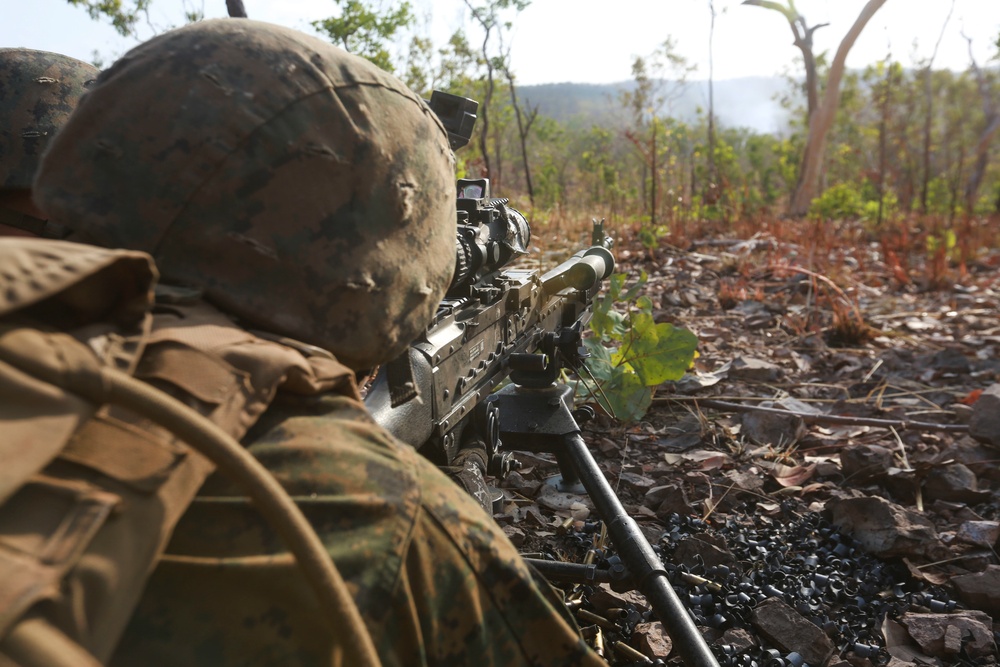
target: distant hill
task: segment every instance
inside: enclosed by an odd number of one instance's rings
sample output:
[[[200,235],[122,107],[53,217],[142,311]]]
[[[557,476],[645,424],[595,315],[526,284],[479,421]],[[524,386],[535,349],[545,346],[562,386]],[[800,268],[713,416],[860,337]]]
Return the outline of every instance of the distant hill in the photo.
[[[775,99],[788,91],[788,82],[780,77],[746,77],[719,81],[714,84],[716,114],[717,122],[724,127],[746,127],[761,132],[780,134],[787,128],[788,114]],[[619,93],[635,86],[633,81],[610,84],[559,83],[522,86],[518,88],[520,98],[533,105],[537,104],[542,114],[563,122],[575,121],[584,123],[617,124],[622,122],[622,108],[618,101]],[[697,109],[708,110],[708,81],[691,81],[664,113],[688,121],[696,120]]]

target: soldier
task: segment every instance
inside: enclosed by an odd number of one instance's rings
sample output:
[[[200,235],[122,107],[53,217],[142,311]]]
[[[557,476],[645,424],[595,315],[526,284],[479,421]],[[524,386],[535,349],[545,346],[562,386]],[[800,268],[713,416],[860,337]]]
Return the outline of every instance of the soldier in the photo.
[[[31,200],[31,182],[45,148],[76,106],[80,98],[97,77],[99,71],[90,64],[59,54],[21,48],[0,49],[0,235],[36,235],[57,236],[60,230],[53,225],[48,225]]]
[[[359,398],[354,374],[397,356],[429,321],[453,273],[455,228],[453,156],[441,124],[424,103],[395,78],[333,46],[295,31],[253,21],[203,21],[155,38],[133,50],[104,72],[47,153],[35,182],[35,202],[72,232],[70,239],[148,252],[164,278],[138,375],[183,397],[235,435],[296,500],[344,577],[382,665],[601,665],[489,516],[468,496],[413,450],[395,441],[370,419]],[[274,532],[236,486],[219,474],[210,477],[184,512],[124,631],[122,614],[107,614],[87,632],[62,624],[63,631],[104,661],[121,632],[112,665],[336,665],[343,637],[331,629],[310,587]],[[117,579],[94,566],[72,591],[78,615],[112,596]]]

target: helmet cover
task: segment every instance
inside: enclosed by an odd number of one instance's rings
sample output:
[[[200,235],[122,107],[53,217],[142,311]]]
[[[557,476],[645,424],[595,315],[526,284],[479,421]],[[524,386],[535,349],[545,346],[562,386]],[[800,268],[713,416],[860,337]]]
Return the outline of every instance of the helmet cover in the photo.
[[[44,150],[58,129],[62,127],[82,96],[100,73],[93,65],[60,54],[21,48],[2,48],[0,52],[0,189],[29,189]]]
[[[106,246],[143,250],[153,255],[164,280],[199,287],[211,301],[250,325],[323,347],[357,370],[397,357],[430,320],[451,279],[455,258],[454,160],[444,128],[428,106],[399,80],[360,58],[302,32],[251,20],[218,19],[200,22],[163,34],[135,48],[104,72],[45,157],[35,183],[35,202],[51,217],[59,220],[85,240]]]

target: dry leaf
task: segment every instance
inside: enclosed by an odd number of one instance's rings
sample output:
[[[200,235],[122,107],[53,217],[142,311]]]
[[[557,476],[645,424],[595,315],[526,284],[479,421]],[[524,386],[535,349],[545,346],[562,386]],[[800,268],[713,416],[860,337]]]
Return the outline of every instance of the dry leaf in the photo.
[[[771,473],[775,480],[781,485],[785,487],[800,486],[815,474],[816,467],[816,463],[809,463],[805,465],[795,466],[788,466],[777,462],[772,468]]]
[[[921,569],[907,558],[903,558],[903,561],[912,576],[918,580],[922,580],[935,585],[942,585],[946,583],[950,580],[950,576],[946,575],[933,573],[923,569]]]

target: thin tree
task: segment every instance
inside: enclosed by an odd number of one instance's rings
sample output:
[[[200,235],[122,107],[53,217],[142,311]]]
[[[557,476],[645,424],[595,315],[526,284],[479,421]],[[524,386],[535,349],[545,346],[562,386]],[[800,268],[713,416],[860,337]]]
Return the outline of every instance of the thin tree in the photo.
[[[539,108],[537,104],[533,106],[529,104],[524,110],[518,102],[514,76],[510,67],[505,65],[504,70],[507,79],[516,119],[524,173],[530,204],[534,209],[535,200],[527,147],[527,139],[532,126],[538,115]]]
[[[974,57],[972,46],[972,39],[962,33],[968,44],[969,58],[979,92],[984,116],[984,123],[975,146],[973,154],[975,161],[966,184],[964,195],[967,216],[972,214],[989,160],[989,148],[1000,127],[1000,106],[997,99],[997,93],[990,84]]]
[[[498,34],[501,55],[498,63],[507,81],[512,104],[515,114],[524,175],[530,203],[533,209],[535,201],[527,148],[527,140],[532,125],[537,117],[539,108],[537,104],[533,107],[529,105],[523,110],[518,101],[514,73],[511,67],[510,46],[504,49],[503,42],[503,32],[499,30]]]
[[[633,144],[643,158],[642,168],[643,172],[642,184],[644,201],[648,195],[648,208],[651,226],[657,226],[659,203],[658,189],[660,166],[658,140],[662,123],[659,116],[664,106],[680,97],[686,86],[687,76],[696,68],[687,63],[684,57],[676,53],[676,42],[669,36],[664,42],[649,58],[635,57],[632,68],[635,85],[631,91],[625,91],[619,95],[620,101],[632,111],[634,128],[626,131],[625,135]],[[646,188],[647,179],[649,184],[648,194]],[[648,128],[648,140],[645,134]]]
[[[841,41],[829,69],[822,97],[818,90],[818,79],[812,39],[813,33],[825,24],[809,27],[805,19],[795,7],[794,0],[786,0],[786,4],[767,0],[744,0],[743,5],[759,6],[779,12],[787,19],[795,38],[795,45],[802,51],[806,74],[808,132],[796,188],[789,211],[792,215],[801,216],[807,213],[813,199],[818,196],[827,136],[835,118],[840,99],[840,87],[845,71],[847,55],[865,26],[887,0],[868,0],[850,29]]]
[[[880,116],[878,134],[879,138],[878,161],[878,193],[879,197],[876,223],[880,228],[883,221],[886,189],[887,153],[888,127],[894,80],[894,68],[890,50],[882,63],[885,71],[884,79],[875,91],[880,107]]]
[[[490,155],[488,148],[488,140],[490,128],[489,110],[495,90],[494,73],[499,60],[491,56],[490,44],[492,35],[502,29],[500,18],[502,11],[512,8],[518,13],[530,5],[530,0],[491,0],[481,5],[474,4],[472,0],[463,0],[474,20],[483,29],[483,40],[481,50],[483,62],[486,68],[485,88],[479,109],[479,146],[483,159],[486,178],[492,178]],[[499,152],[499,144],[495,147]]]
[[[413,25],[415,19],[409,2],[401,2],[387,10],[372,7],[365,0],[333,0],[342,9],[339,16],[311,22],[312,27],[324,34],[333,42],[349,52],[367,59],[386,71],[393,72],[394,68],[389,46],[398,33]]]
[[[105,17],[110,20],[113,27],[120,35],[127,37],[136,37],[136,26],[139,20],[140,14],[146,14],[148,20],[148,11],[151,0],[135,0],[127,5],[120,1],[114,2],[103,0],[67,0],[70,5],[84,8],[92,19],[96,20]]]
[[[921,210],[925,215],[928,210],[928,202],[931,167],[931,144],[934,103],[932,84],[932,68],[947,26],[952,16],[956,0],[952,0],[949,10],[931,55],[924,70],[923,75],[925,106],[925,112],[923,130],[923,149],[921,195]]]
[[[709,191],[707,199],[713,204],[718,192],[717,185],[718,181],[715,157],[715,148],[716,142],[714,108],[714,54],[713,45],[716,14],[713,0],[709,0],[708,4],[711,18],[708,45],[709,56],[708,65],[709,69],[708,78],[708,124],[707,129],[709,174]]]

